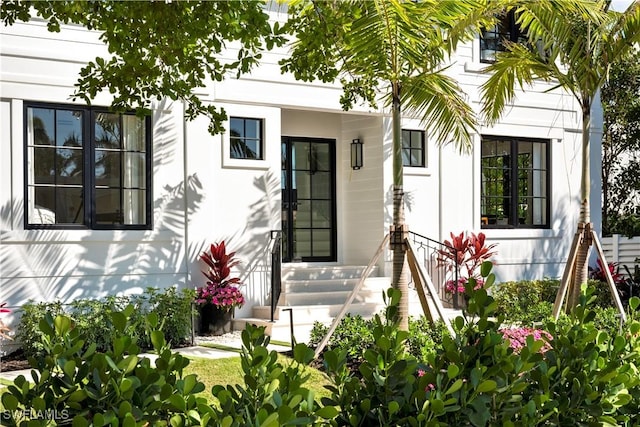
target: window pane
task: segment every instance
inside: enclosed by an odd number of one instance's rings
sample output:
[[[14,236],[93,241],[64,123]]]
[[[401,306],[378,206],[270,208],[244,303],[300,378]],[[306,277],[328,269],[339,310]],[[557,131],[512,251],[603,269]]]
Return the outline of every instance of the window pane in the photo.
[[[313,245],[313,256],[330,256],[331,254],[330,250],[331,242],[331,234],[330,230],[315,229],[312,231]]]
[[[410,166],[410,150],[408,149],[403,149],[402,152],[402,156],[403,166]]]
[[[410,132],[407,130],[402,130],[402,146],[403,148],[407,148],[410,147]]]
[[[260,142],[256,140],[246,139],[244,143],[245,143],[246,149],[246,156],[244,157],[251,159],[257,159],[261,157],[260,150]]]
[[[332,177],[330,172],[317,172],[312,175],[310,175],[313,187],[313,192],[312,197],[315,199],[330,199],[332,194]]]
[[[422,133],[420,132],[412,132],[411,144],[411,148],[418,149],[422,149],[423,147],[423,142]]]
[[[56,145],[63,146],[82,147],[82,127],[81,116],[76,111],[62,110],[57,110],[56,117]]]
[[[259,120],[251,119],[245,119],[245,137],[252,139],[257,139],[261,137],[261,128]]]
[[[146,188],[145,156],[140,153],[124,153],[124,177],[123,188],[135,188],[142,189]]]
[[[95,146],[99,148],[120,149],[121,148],[120,116],[116,114],[104,113],[94,113],[95,126],[94,129]]]
[[[306,200],[298,199],[297,206],[297,210],[294,210],[293,214],[294,220],[294,226],[297,228],[310,228],[312,224],[311,223],[311,216],[312,218],[311,209],[311,204],[310,200]]]
[[[55,120],[55,112],[53,109],[33,108],[28,108],[29,132],[29,139],[28,144],[33,145],[55,145],[54,137],[55,135],[55,128],[54,124]]]
[[[95,189],[95,220],[97,224],[121,224],[123,223],[120,197],[122,192],[118,189]]]
[[[30,180],[30,183],[41,184],[54,184],[55,168],[56,151],[54,148],[42,147],[36,147],[29,150],[32,160],[32,170],[30,176],[34,178]]]
[[[134,225],[137,224],[144,224],[146,221],[146,191],[142,190],[125,190],[123,196],[123,216],[124,224]]]
[[[411,154],[411,165],[414,166],[421,166],[423,165],[422,158],[422,152],[419,150],[413,150]]]
[[[310,170],[310,144],[304,143],[296,142],[292,148],[293,162],[292,166],[294,170]]]
[[[83,212],[82,188],[56,188],[56,209],[57,223],[80,224],[84,223]]]
[[[143,119],[130,115],[125,115],[123,118],[123,132],[124,136],[123,141],[124,145],[124,149],[128,151],[145,152],[145,144],[146,140],[145,127],[145,122]]]
[[[230,120],[230,136],[233,137],[243,138],[245,137],[244,130],[244,119],[232,118]]]
[[[332,218],[331,205],[332,207],[331,201],[323,201],[313,200],[311,212],[312,212],[312,223],[314,228],[323,227],[327,228],[331,227],[331,216]]]
[[[121,185],[121,155],[119,151],[112,151],[96,150],[95,155],[95,183],[96,187],[104,187],[119,188]]]
[[[82,149],[58,149],[56,152],[56,175],[58,176],[57,181],[58,184],[65,184],[82,185],[83,179],[83,153]]]

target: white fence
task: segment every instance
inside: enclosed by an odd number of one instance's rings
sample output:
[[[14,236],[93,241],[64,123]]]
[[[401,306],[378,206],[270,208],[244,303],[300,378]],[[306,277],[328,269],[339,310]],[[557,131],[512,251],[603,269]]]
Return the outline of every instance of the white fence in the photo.
[[[640,264],[640,236],[637,236],[630,238],[616,234],[611,237],[602,237],[602,246],[606,256],[607,262],[617,262],[621,265],[627,265],[632,272],[634,264]],[[619,272],[624,273],[623,268]]]

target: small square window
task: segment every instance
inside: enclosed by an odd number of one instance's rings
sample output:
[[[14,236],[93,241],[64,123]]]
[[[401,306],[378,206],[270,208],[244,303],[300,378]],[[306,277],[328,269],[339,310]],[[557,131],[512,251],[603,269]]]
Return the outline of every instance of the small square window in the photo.
[[[408,130],[402,129],[402,152],[403,166],[414,167],[426,167],[425,142],[425,132],[421,130]]]
[[[263,137],[263,120],[259,119],[232,117],[230,119],[230,158],[236,159],[264,160]]]

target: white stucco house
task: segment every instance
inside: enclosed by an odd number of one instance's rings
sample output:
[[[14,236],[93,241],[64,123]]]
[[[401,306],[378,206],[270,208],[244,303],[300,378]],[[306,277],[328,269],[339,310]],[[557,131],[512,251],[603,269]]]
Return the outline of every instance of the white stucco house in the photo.
[[[302,83],[280,73],[277,63],[285,50],[264,53],[262,65],[244,77],[213,83],[199,93],[203,100],[224,107],[229,118],[224,135],[208,134],[206,118],[186,122],[180,102],[157,102],[152,116],[145,120],[108,113],[109,96],[101,96],[90,106],[69,101],[79,70],[86,62],[107,53],[97,34],[75,26],[63,26],[61,33],[49,33],[44,22],[37,19],[0,29],[0,299],[17,308],[28,300],[71,300],[110,294],[142,292],[146,287],[195,286],[204,283],[198,256],[209,243],[225,240],[242,261],[240,272],[248,302],[235,317],[250,317],[253,306],[266,304],[269,292],[269,246],[272,229],[283,231],[283,270],[337,271],[344,266],[366,266],[390,228],[392,213],[392,176],[390,115],[362,108],[344,112],[339,106],[340,85]],[[581,109],[572,96],[539,82],[510,105],[500,123],[492,127],[480,126],[474,134],[472,152],[461,155],[452,144],[440,146],[416,119],[407,116],[403,122],[407,222],[412,231],[440,242],[461,231],[484,232],[491,243],[498,243],[495,272],[499,280],[560,276],[576,226],[579,207]],[[479,37],[459,48],[448,71],[456,77],[476,112],[480,110],[478,89],[487,77],[481,72],[492,53]],[[355,139],[363,144],[363,166],[352,169],[351,147]],[[388,249],[374,274],[382,278],[390,274]],[[593,222],[599,224],[599,206],[592,206]],[[599,146],[594,143],[594,167],[598,168]],[[598,183],[594,182],[592,199],[597,202]],[[599,169],[593,169],[592,180],[599,180]]]

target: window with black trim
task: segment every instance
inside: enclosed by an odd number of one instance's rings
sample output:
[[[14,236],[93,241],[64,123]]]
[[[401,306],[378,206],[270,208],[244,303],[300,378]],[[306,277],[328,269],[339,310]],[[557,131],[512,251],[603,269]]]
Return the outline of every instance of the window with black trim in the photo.
[[[238,159],[264,160],[263,133],[263,119],[232,117],[230,119],[230,158]]]
[[[526,35],[517,24],[514,11],[512,10],[499,16],[497,22],[492,28],[483,30],[480,35],[480,62],[485,63],[492,63],[496,61],[496,53],[506,51],[506,42],[523,43],[527,43],[528,40]]]
[[[402,129],[402,154],[403,166],[414,167],[425,167],[426,163],[425,142],[425,132],[421,130],[408,130]]]
[[[550,144],[548,140],[483,136],[481,144],[481,228],[549,228],[550,188]]]
[[[27,103],[25,107],[25,157],[26,161],[25,178],[25,224],[27,228],[71,228],[118,229],[124,228],[147,229],[151,228],[151,135],[150,118],[140,118],[132,114],[115,114],[103,108]]]

